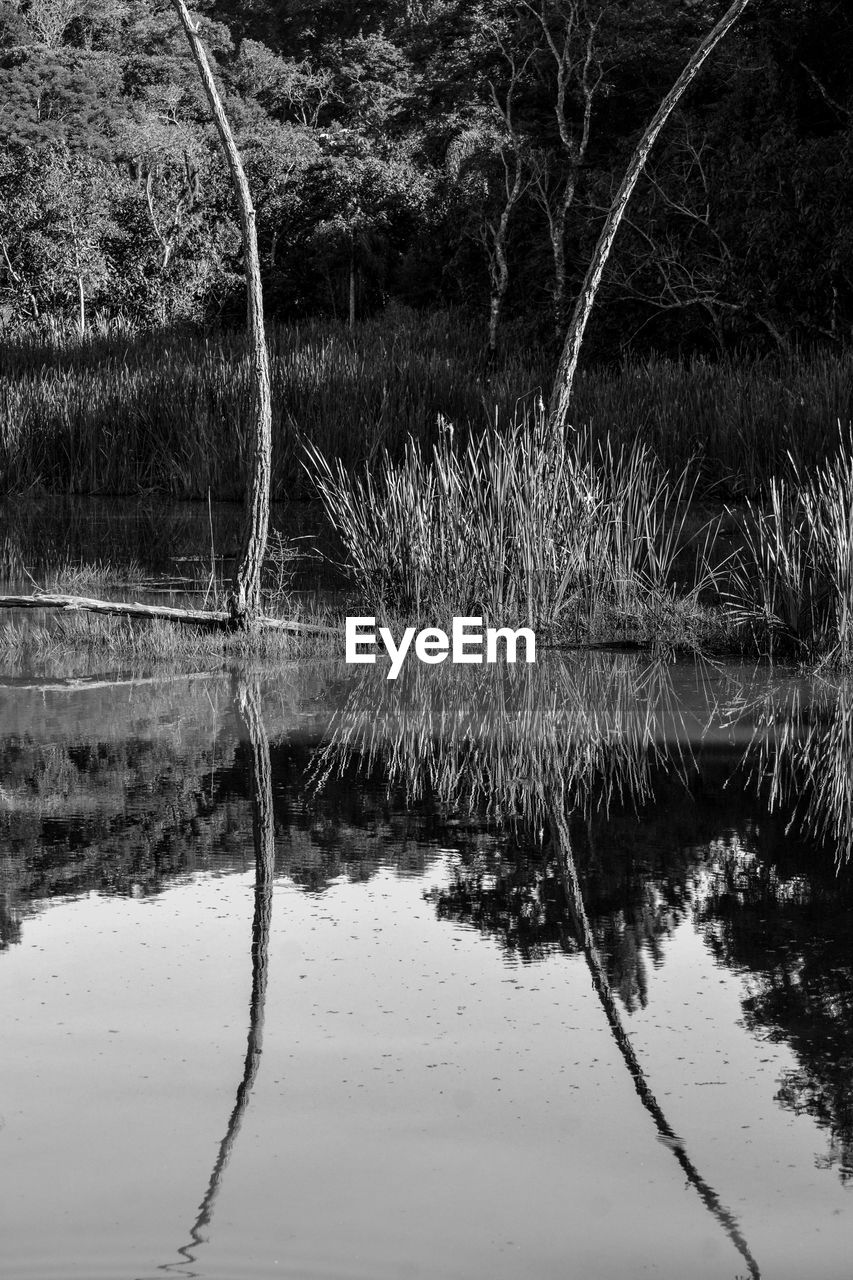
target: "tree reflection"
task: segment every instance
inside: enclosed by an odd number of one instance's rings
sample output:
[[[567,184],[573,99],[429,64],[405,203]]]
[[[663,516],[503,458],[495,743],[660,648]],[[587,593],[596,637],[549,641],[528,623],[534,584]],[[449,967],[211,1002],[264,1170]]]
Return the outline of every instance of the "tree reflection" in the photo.
[[[328,706],[325,683],[313,702],[295,680],[266,685],[266,722],[273,737],[280,867],[301,890],[320,892],[337,876],[367,880],[382,863],[418,873],[439,850],[451,849],[452,880],[433,897],[438,914],[470,923],[528,961],[552,951],[583,952],[614,1038],[636,1083],[619,1017],[646,1001],[648,975],[678,922],[693,917],[719,960],[745,975],[744,1020],[755,1035],[789,1043],[797,1062],[781,1079],[777,1101],[829,1129],[829,1164],[853,1178],[853,883],[844,871],[853,849],[853,680],[783,679],[766,670],[704,673],[628,655],[584,654],[515,669],[475,668],[434,671],[415,663],[390,683],[381,669],[358,672],[333,720],[331,735],[319,749],[317,724],[304,729],[303,706]],[[181,695],[181,735],[175,733],[174,691],[154,687],[139,701],[87,692],[71,735],[55,701],[17,690],[9,698],[0,753],[0,946],[17,943],[26,913],[56,894],[153,892],[199,867],[241,868],[246,840],[246,770],[231,733],[224,734],[212,754],[208,694],[191,686]],[[225,1136],[179,1265],[190,1265],[205,1233],[257,1072],[261,1046],[273,869],[271,767],[257,683],[237,689],[232,703],[249,753],[256,879],[250,1028],[242,1079]],[[685,1150],[648,1107],[662,1136],[681,1162]],[[712,1212],[716,1202],[693,1180]]]
[[[853,851],[853,686],[849,678],[834,684],[817,677],[807,681],[774,683],[758,698],[743,697],[734,701],[731,710],[736,716],[754,722],[754,732],[743,766],[771,812],[784,811],[789,830],[795,830],[830,848],[838,866],[849,862]]]
[[[736,1219],[693,1163],[662,1110],[627,1035],[585,905],[568,823],[572,813],[588,817],[596,806],[635,805],[651,797],[654,768],[665,767],[686,780],[690,739],[664,664],[586,656],[582,662],[555,664],[535,672],[485,672],[478,677],[433,680],[419,668],[383,690],[371,679],[356,684],[317,765],[314,782],[319,790],[357,755],[369,769],[382,757],[390,783],[400,784],[409,796],[436,795],[448,809],[481,807],[516,830],[522,840],[548,843],[551,855],[534,882],[516,882],[500,913],[501,929],[512,919],[518,936],[535,936],[538,927],[569,928],[584,956],[611,1033],[642,1102],[687,1179],[744,1260],[751,1278],[760,1272]],[[455,914],[462,902],[458,879],[455,902],[441,891],[437,898],[440,913]],[[554,914],[553,874],[556,868],[565,912]],[[464,909],[479,910],[471,892]]]
[[[761,1039],[787,1043],[795,1055],[796,1065],[783,1070],[776,1101],[797,1114],[806,1114],[829,1132],[829,1151],[817,1163],[837,1169],[843,1182],[853,1182],[853,963],[850,940],[853,935],[853,885],[847,876],[839,880],[831,866],[820,866],[813,855],[807,876],[794,865],[770,866],[748,848],[734,844],[726,856],[696,917],[710,947],[721,962],[744,973],[747,990],[743,1003],[745,1025]],[[802,849],[802,863],[811,851]]]
[[[594,988],[604,1011],[614,1041],[633,1080],[638,1097],[653,1119],[659,1136],[673,1152],[689,1183],[697,1192],[704,1205],[719,1223],[747,1264],[749,1275],[757,1280],[761,1273],[735,1217],[726,1207],[715,1190],[702,1176],[688,1155],[683,1142],[673,1130],[653,1092],[628,1036],[590,925],[577,872],[565,811],[565,796],[545,800],[554,843],[560,852],[568,908],[574,932],[586,959]]]
[[[536,670],[481,668],[443,672],[440,681],[419,665],[407,669],[395,683],[367,675],[353,684],[347,700],[333,720],[330,739],[314,765],[313,786],[325,792],[333,779],[352,776],[354,766],[383,777],[395,803],[432,804],[480,829],[479,838],[453,861],[454,881],[435,898],[438,913],[472,922],[529,960],[556,946],[573,951],[578,945],[566,928],[559,861],[540,836],[547,826],[540,793],[562,791],[571,797],[570,822],[579,827],[600,881],[606,880],[612,859],[601,860],[595,841],[595,824],[613,808],[636,813],[651,802],[663,776],[674,798],[685,796],[696,767],[691,748],[705,726],[675,693],[668,664],[627,655],[592,653],[541,664]],[[660,940],[688,910],[687,858],[680,874],[665,888],[641,873],[613,890],[621,895],[622,918],[606,951],[618,985],[630,1005],[645,998],[644,956],[659,956]],[[599,913],[601,928],[609,928],[607,913]]]
[[[221,1142],[205,1193],[189,1233],[189,1241],[177,1251],[183,1263],[173,1263],[161,1269],[167,1271],[180,1270],[189,1277],[196,1272],[184,1269],[184,1263],[191,1267],[196,1260],[196,1251],[205,1242],[204,1230],[210,1224],[222,1181],[242,1124],[259,1068],[263,1045],[265,1000],[267,990],[275,860],[272,778],[269,741],[263,723],[261,697],[257,681],[239,683],[234,695],[235,709],[249,747],[249,782],[251,794],[255,871],[254,907],[251,950],[252,976],[248,1038],[242,1076],[224,1137]]]

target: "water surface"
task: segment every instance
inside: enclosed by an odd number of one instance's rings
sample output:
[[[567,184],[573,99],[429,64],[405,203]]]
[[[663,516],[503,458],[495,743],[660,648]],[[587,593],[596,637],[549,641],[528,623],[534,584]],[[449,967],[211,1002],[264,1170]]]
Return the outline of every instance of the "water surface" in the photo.
[[[0,1152],[0,1263],[7,1276],[44,1279],[194,1277],[609,1277],[839,1278],[850,1273],[853,1063],[850,688],[744,668],[658,663],[631,655],[550,655],[533,670],[414,668],[392,684],[381,671],[306,660],[272,671],[206,677],[98,679],[89,686],[28,678],[0,689]]]

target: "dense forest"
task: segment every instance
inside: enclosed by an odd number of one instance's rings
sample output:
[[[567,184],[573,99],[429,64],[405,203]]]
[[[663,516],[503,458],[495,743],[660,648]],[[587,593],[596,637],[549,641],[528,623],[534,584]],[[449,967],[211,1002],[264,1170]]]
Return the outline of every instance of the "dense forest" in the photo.
[[[693,49],[725,6],[711,0],[321,0],[206,0],[193,7],[215,64],[255,199],[268,315],[284,322],[317,314],[353,323],[396,303],[429,311],[458,306],[481,318],[483,341],[508,333],[550,344],[561,334],[609,202],[643,127]],[[134,328],[238,322],[244,310],[239,228],[224,162],[174,9],[163,0],[0,0],[0,325],[8,334],[60,325],[87,330],[119,321]],[[766,0],[752,6],[716,52],[660,140],[622,228],[590,337],[590,353],[766,351],[846,341],[853,318],[853,97],[848,70],[853,51],[853,14],[840,0]]]

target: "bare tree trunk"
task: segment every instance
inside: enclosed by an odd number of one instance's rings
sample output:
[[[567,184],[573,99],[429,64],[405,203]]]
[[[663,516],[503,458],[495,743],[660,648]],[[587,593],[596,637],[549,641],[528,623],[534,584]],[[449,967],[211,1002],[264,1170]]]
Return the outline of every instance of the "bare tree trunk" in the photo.
[[[497,349],[497,336],[503,304],[509,282],[509,271],[506,253],[510,217],[521,186],[520,163],[517,163],[517,179],[510,191],[507,202],[496,228],[491,229],[492,243],[486,247],[489,254],[490,292],[490,306],[488,336],[488,348],[490,357],[494,357]]]
[[[549,409],[550,421],[555,428],[563,429],[567,425],[573,383],[584,334],[617,232],[628,203],[659,133],[682,96],[699,72],[706,59],[747,7],[749,0],[735,0],[727,12],[696,49],[673,87],[665,97],[636,149],[611,206],[577,300],[556,376]]]
[[[82,274],[77,276],[78,296],[78,325],[81,338],[85,335],[86,319],[85,297],[84,284]]]
[[[546,215],[548,219],[554,271],[553,290],[553,312],[556,337],[559,341],[563,336],[565,325],[566,297],[566,272],[565,249],[566,225],[574,194],[574,181],[567,185],[559,210],[555,213],[546,208]]]
[[[530,179],[526,172],[524,147],[516,125],[514,99],[531,57],[530,52],[520,66],[497,34],[492,34],[510,70],[510,81],[506,91],[505,102],[501,102],[494,84],[490,83],[490,90],[495,112],[502,122],[506,131],[506,139],[500,149],[504,181],[504,200],[498,220],[485,217],[480,229],[480,237],[486,252],[490,282],[490,303],[488,341],[488,354],[491,359],[496,353],[498,328],[509,281],[509,268],[507,256],[510,223],[516,207],[528,187]]]
[[[349,263],[349,299],[348,322],[350,330],[354,329],[356,317],[356,278],[354,253],[351,251]]]
[[[233,580],[229,608],[233,625],[242,629],[247,627],[260,605],[261,570],[266,549],[269,520],[271,473],[271,383],[264,325],[262,290],[256,228],[256,215],[244,169],[203,46],[183,0],[172,0],[190,45],[227,161],[239,206],[247,285],[247,326],[252,366],[253,415],[249,479],[246,497],[246,513],[240,553]]]
[[[0,249],[8,271],[12,281],[26,292],[32,311],[32,317],[37,322],[40,318],[38,303],[35,295],[33,291],[14,268],[9,256],[6,243],[0,238]]]
[[[569,212],[574,202],[579,174],[589,147],[594,102],[601,89],[604,77],[597,51],[597,35],[603,12],[594,18],[580,0],[568,0],[554,4],[551,0],[521,0],[521,6],[530,13],[541,28],[545,46],[550,53],[555,68],[556,88],[554,107],[557,128],[567,170],[565,178],[553,184],[549,181],[549,164],[534,177],[534,193],[547,217],[554,267],[554,278],[552,287],[555,333],[558,342],[562,341],[565,331],[566,289],[565,238]],[[579,95],[583,105],[580,127],[573,121],[574,103]]]

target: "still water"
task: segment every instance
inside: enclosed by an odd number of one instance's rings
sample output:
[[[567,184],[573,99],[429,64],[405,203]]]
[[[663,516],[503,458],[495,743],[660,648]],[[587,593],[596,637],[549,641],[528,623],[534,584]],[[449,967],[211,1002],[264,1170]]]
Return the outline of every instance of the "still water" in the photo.
[[[390,684],[375,670],[307,660],[256,673],[93,680],[85,685],[23,677],[0,686],[0,1267],[9,1280],[153,1280],[157,1277],[439,1278],[668,1277],[843,1280],[853,1248],[853,897],[849,864],[853,807],[853,687],[751,670],[601,653],[546,655],[535,669],[417,668]]]

